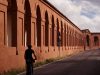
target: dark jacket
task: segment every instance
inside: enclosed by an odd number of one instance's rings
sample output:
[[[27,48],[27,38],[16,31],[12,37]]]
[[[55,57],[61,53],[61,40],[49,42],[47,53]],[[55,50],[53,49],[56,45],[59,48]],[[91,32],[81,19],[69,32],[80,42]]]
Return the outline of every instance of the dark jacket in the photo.
[[[24,58],[25,56],[26,63],[30,63],[35,62],[35,59],[33,59],[32,54],[34,54],[34,51],[31,49],[27,49],[25,52]]]

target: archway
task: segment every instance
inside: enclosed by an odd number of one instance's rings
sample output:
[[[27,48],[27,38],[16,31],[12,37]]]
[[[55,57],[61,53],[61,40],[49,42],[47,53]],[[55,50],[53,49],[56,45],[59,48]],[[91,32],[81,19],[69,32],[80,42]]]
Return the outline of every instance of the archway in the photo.
[[[29,0],[25,0],[24,9],[25,9],[24,22],[24,42],[25,46],[28,45],[32,44],[31,43],[31,10]]]
[[[60,34],[59,27],[59,21],[57,17],[57,46],[60,46],[60,42],[59,44],[60,39],[59,38]]]
[[[64,29],[65,27],[64,32],[64,45],[66,46],[67,41],[66,40],[66,35],[67,37],[66,33],[67,29],[66,31],[66,24],[64,24]]]
[[[54,46],[54,16],[52,14],[52,46]]]
[[[41,13],[39,5],[37,7],[36,13],[37,17],[36,22],[36,33],[37,31],[36,36],[36,44],[37,46],[41,46]]]
[[[16,0],[8,0],[7,14],[7,46],[11,46],[16,47],[17,45],[17,5]]]
[[[99,39],[96,35],[94,38],[94,44],[95,46],[99,46]]]
[[[48,39],[49,33],[48,35],[49,31],[49,23],[48,16],[48,12],[46,10],[45,15],[45,46],[48,46]]]
[[[90,46],[90,42],[89,35],[88,36],[87,34],[86,39],[87,46]]]
[[[61,20],[61,46],[63,46],[63,24]]]

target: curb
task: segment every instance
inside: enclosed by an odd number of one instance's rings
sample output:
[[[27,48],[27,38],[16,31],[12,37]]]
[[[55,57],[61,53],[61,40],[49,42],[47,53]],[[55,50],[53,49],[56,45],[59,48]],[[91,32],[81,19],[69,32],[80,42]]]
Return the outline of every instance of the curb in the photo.
[[[73,55],[60,59],[56,60],[47,64],[42,65],[38,67],[34,68],[34,70],[36,70],[40,68],[44,67],[53,63],[66,59],[73,57],[75,55]],[[26,71],[23,72],[16,75],[22,75],[26,73]]]

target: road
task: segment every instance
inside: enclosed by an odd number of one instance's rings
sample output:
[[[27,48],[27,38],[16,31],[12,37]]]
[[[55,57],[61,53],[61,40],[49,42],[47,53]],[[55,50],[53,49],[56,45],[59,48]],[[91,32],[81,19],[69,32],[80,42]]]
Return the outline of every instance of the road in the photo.
[[[62,60],[57,61],[48,65],[42,67],[34,70],[34,75],[100,75],[100,50],[93,50],[89,51],[81,52],[80,54],[67,58],[66,58]]]

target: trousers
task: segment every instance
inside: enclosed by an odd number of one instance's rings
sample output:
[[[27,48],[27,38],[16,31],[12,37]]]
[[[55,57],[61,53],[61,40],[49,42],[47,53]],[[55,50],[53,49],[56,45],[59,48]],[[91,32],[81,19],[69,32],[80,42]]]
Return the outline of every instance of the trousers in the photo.
[[[33,63],[26,63],[26,75],[34,75],[33,72]]]

